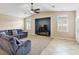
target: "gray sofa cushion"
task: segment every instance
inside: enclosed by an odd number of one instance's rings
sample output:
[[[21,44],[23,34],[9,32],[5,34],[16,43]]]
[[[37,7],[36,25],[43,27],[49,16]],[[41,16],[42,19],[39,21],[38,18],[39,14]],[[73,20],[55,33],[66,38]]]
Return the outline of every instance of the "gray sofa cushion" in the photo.
[[[17,37],[15,38],[21,39],[27,37],[28,33],[27,32],[23,32],[23,30],[21,29],[10,29],[8,30],[0,30],[0,34],[1,32],[5,32],[7,35]]]
[[[8,40],[10,39],[10,36],[8,34],[7,36],[5,32],[1,32],[0,35],[1,38]]]
[[[10,54],[14,54],[13,51],[13,49],[10,43],[9,42],[10,37],[7,35],[3,33],[0,33],[0,48],[2,48],[2,49]]]
[[[14,52],[16,52],[16,51],[21,43],[22,42],[18,42],[20,41],[15,37],[11,37],[13,38],[9,38],[11,39],[9,40],[13,48]]]
[[[18,38],[4,34],[5,33],[0,33],[0,46],[6,51],[10,53],[8,54],[14,54],[12,55],[18,54],[22,54],[20,55],[26,54],[30,51],[31,47],[31,42],[28,40],[24,42],[23,42],[19,40],[18,39]]]
[[[14,37],[7,35],[3,33],[0,33],[0,36],[1,38],[6,40],[10,43],[11,43],[13,50],[12,49],[13,53],[15,53],[20,43],[16,37]]]

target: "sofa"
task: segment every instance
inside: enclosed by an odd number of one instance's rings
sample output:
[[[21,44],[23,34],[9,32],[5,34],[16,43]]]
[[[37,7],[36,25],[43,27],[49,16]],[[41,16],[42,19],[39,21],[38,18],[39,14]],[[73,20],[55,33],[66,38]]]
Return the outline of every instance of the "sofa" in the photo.
[[[5,32],[6,34],[10,36],[17,37],[19,39],[21,39],[27,37],[28,33],[23,31],[22,29],[11,29],[9,30],[0,30],[0,32]]]
[[[1,33],[0,34],[0,51],[4,51],[5,52],[9,55],[25,55],[29,53],[31,49],[31,41],[29,40],[24,41],[18,40],[18,38],[11,36]],[[1,53],[0,52],[0,54],[1,54]],[[3,54],[2,53],[2,55],[3,55]]]

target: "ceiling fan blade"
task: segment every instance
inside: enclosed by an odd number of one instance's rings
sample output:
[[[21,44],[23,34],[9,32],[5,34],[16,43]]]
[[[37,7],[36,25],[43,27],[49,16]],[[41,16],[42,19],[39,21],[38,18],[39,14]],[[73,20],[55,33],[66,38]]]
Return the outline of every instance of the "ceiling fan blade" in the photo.
[[[36,9],[34,10],[41,10],[38,8]]]
[[[39,13],[40,9],[39,8],[33,9],[34,5],[33,7],[33,3],[31,3],[31,11],[33,11],[35,13]]]
[[[34,11],[35,13],[39,13],[41,11],[36,9]]]

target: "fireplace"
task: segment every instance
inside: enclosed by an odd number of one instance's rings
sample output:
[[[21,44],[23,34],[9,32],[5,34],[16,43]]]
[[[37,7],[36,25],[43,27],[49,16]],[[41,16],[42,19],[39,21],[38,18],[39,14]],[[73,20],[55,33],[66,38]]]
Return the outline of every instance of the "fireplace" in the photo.
[[[35,19],[35,32],[37,35],[41,35],[50,36],[50,17],[45,17],[47,18],[41,18]]]

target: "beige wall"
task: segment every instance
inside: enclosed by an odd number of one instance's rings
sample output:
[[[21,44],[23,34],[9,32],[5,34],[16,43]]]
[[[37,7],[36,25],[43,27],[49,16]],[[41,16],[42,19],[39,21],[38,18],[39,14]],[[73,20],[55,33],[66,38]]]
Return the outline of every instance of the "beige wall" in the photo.
[[[69,37],[75,38],[75,27],[74,29],[75,23],[75,11],[58,11],[60,12],[56,11],[57,12],[50,12],[40,13],[32,16],[33,21],[32,25],[33,23],[31,33],[34,34],[35,34],[35,18],[40,18],[47,17],[51,17],[51,37],[56,36]],[[67,32],[57,32],[57,24],[56,19],[57,15],[68,15],[68,25],[69,31]]]
[[[57,32],[56,30],[55,35],[59,36],[68,37],[76,38],[75,37],[75,12],[57,12],[55,13],[56,17],[58,15],[68,15],[68,32]],[[57,31],[57,26],[56,29]]]
[[[79,44],[79,10],[77,10],[76,13],[76,20],[75,24],[76,22],[76,26],[75,29],[76,27],[75,33],[76,31],[76,40]]]
[[[0,14],[0,30],[11,29],[23,29],[24,27],[23,19],[21,18],[10,16]]]

